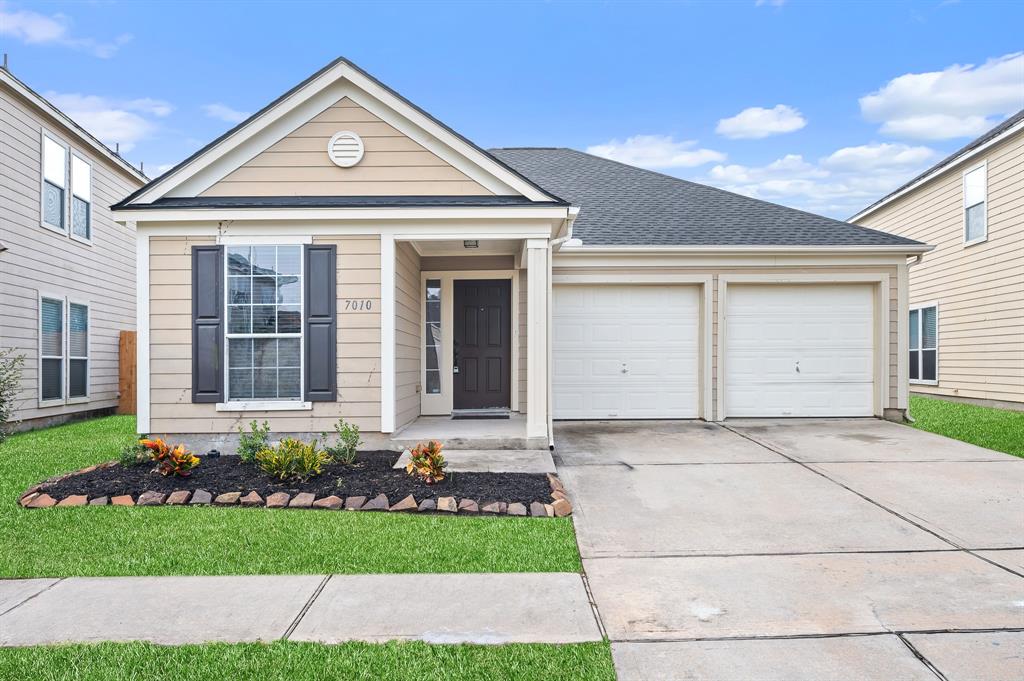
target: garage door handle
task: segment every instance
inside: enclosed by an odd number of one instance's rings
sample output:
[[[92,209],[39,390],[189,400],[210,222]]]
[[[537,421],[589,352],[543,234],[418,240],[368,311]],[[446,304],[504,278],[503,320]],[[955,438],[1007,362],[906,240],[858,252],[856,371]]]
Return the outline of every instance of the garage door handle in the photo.
[[[621,370],[622,375],[623,374],[628,374],[629,371],[627,366],[624,363]]]
[[[797,360],[795,368],[797,373],[801,373],[800,372],[799,360],[798,362]]]

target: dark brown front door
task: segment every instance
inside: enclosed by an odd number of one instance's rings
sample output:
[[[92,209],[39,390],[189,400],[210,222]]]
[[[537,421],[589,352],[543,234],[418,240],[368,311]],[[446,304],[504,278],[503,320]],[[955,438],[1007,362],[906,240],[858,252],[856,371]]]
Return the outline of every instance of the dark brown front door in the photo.
[[[454,285],[454,386],[453,405],[455,409],[510,408],[511,338],[511,282],[507,280],[455,280]]]

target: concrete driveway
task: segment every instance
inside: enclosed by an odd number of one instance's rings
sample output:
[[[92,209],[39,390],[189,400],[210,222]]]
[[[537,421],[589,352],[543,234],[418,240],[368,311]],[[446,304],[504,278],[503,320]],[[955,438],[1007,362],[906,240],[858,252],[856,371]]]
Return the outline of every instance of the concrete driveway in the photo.
[[[572,422],[556,424],[556,465],[573,498],[575,522],[586,575],[604,629],[611,641],[620,679],[779,680],[885,679],[1024,680],[1024,460],[882,420],[734,420],[721,425],[698,422]]]

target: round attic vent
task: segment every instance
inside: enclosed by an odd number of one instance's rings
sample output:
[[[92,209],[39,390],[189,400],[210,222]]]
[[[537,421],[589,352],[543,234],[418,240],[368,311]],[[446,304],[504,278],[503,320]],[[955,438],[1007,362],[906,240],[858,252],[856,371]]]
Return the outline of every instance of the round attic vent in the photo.
[[[364,154],[364,147],[361,138],[353,132],[347,131],[341,131],[334,134],[328,144],[328,154],[333,163],[340,167],[346,168],[351,167],[360,162]]]

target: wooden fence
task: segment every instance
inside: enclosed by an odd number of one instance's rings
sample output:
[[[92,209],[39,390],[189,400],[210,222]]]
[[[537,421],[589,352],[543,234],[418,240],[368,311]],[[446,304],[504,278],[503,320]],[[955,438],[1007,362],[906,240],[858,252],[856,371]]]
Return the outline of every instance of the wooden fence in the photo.
[[[121,331],[119,339],[119,393],[117,414],[136,414],[136,407],[137,366],[136,361],[136,331]]]

